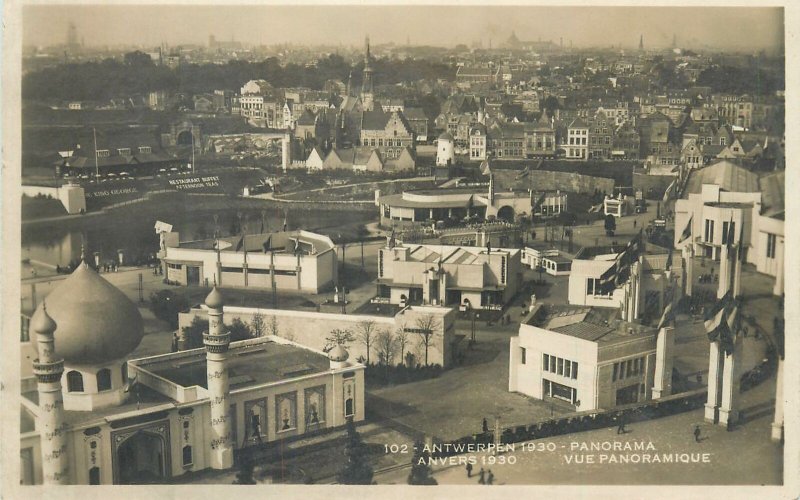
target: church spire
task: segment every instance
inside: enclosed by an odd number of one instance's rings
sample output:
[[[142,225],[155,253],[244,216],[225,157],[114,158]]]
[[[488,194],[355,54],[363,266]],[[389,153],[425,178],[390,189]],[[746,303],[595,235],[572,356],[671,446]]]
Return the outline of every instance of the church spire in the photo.
[[[367,36],[365,40],[365,63],[363,73],[363,78],[361,94],[361,98],[363,109],[371,111],[373,108],[374,97],[373,92],[373,82],[372,69],[370,63],[370,54],[369,37]]]

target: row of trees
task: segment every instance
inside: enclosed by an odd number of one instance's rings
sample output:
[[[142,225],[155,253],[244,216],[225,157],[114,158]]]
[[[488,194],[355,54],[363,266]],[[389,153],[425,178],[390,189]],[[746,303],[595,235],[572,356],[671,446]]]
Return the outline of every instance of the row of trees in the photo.
[[[340,56],[333,54],[320,59],[316,66],[289,64],[282,66],[277,57],[255,62],[232,60],[225,64],[186,64],[173,68],[156,65],[147,54],[138,51],[127,54],[122,60],[108,58],[100,62],[71,63],[55,66],[28,73],[23,78],[22,91],[24,99],[98,100],[146,94],[151,91],[163,90],[193,94],[212,92],[217,89],[238,90],[244,82],[255,79],[264,79],[276,87],[303,87],[322,90],[327,80],[346,81],[351,71],[353,75],[352,88],[359,88],[363,62],[353,66]],[[379,76],[379,83],[389,85],[426,79],[452,79],[456,71],[450,66],[423,60],[380,59],[373,62],[374,73]]]
[[[379,328],[377,323],[372,320],[365,320],[357,323],[355,332],[348,329],[334,329],[325,339],[324,352],[328,352],[338,344],[346,347],[355,342],[364,346],[366,353],[363,361],[368,365],[372,364],[371,354],[374,350],[378,357],[378,365],[390,365],[398,353],[401,360],[407,360],[410,354],[407,350],[413,340],[412,333],[403,324],[393,332],[391,329]],[[435,333],[440,325],[435,316],[429,314],[418,317],[414,322],[413,334],[418,340],[420,347],[424,348],[424,362],[427,367],[428,363],[429,348],[435,344]]]

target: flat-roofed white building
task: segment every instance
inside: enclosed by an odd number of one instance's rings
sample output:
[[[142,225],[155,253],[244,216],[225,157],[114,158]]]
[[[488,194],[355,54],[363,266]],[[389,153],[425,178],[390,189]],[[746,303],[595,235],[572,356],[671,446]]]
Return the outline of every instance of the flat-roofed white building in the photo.
[[[694,255],[720,260],[722,247],[733,234],[733,245],[739,245],[739,237],[743,238],[745,261],[756,266],[757,271],[777,278],[773,292],[779,296],[784,290],[783,274],[784,264],[785,172],[781,171],[763,175],[756,174],[730,161],[724,160],[690,173],[682,199],[677,200],[675,206],[675,247],[682,250],[689,245]]]
[[[500,308],[516,294],[521,282],[520,250],[504,248],[488,248],[437,245],[395,244],[390,240],[385,248],[379,249],[378,290],[380,296],[388,299],[392,304],[408,304],[459,305],[474,309]]]
[[[646,316],[651,319],[659,316],[670,298],[677,299],[682,290],[683,284],[682,259],[678,256],[672,258],[669,250],[655,245],[639,242],[636,238],[626,245],[587,247],[582,248],[575,256],[572,262],[568,291],[568,300],[570,305],[616,308],[622,308],[624,317],[630,320]]]
[[[521,322],[519,335],[510,339],[509,374],[509,391],[521,393],[540,400],[558,399],[575,406],[576,411],[604,409],[670,395],[671,389],[673,328],[656,329],[617,319],[618,311],[609,309],[540,304]]]
[[[337,278],[337,255],[332,240],[326,236],[302,230],[289,231],[180,242],[178,233],[168,233],[164,235],[165,242],[159,255],[164,264],[166,280],[182,285],[208,285],[216,282],[218,286],[270,289],[274,286],[277,290],[296,290],[316,293],[333,286]]]

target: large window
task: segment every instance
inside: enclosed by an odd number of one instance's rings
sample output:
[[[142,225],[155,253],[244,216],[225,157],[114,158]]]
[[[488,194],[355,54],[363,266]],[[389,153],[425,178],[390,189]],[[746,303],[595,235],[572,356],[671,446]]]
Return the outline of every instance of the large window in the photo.
[[[107,367],[98,371],[96,378],[97,378],[97,383],[98,391],[105,391],[111,389],[111,372]]]
[[[579,363],[547,354],[543,354],[543,362],[542,369],[544,372],[548,372],[564,376],[565,378],[577,379],[578,371],[578,364]]]
[[[705,224],[704,241],[708,243],[713,243],[714,239],[714,220],[706,219]]]
[[[67,382],[68,392],[84,392],[84,388],[83,377],[81,373],[73,370],[67,373]]]

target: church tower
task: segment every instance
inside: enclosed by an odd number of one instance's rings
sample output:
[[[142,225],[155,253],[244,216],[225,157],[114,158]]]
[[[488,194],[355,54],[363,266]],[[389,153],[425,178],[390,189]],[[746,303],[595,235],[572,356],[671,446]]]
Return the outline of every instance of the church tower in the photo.
[[[233,455],[229,417],[229,409],[228,396],[229,390],[228,357],[228,350],[231,334],[227,332],[223,323],[223,311],[224,301],[222,295],[215,286],[204,302],[208,308],[209,332],[203,336],[206,349],[207,382],[210,404],[211,441],[210,467],[214,469],[230,469],[233,465]]]
[[[63,410],[64,412],[61,379],[64,369],[64,360],[56,355],[54,347],[54,335],[57,325],[47,312],[44,302],[31,320],[30,328],[37,334],[38,357],[33,364],[33,371],[36,376],[40,411],[38,422],[40,427],[43,482],[46,485],[69,484],[68,471],[67,436],[64,427]]]
[[[372,111],[374,106],[373,81],[373,71],[370,64],[370,52],[369,37],[367,37],[365,41],[365,64],[363,72],[363,78],[361,95],[361,99],[364,110]]]

